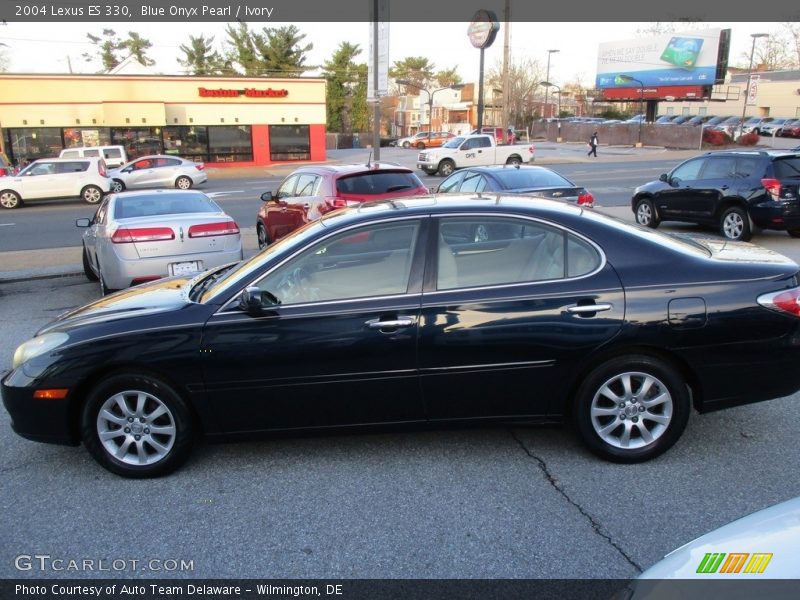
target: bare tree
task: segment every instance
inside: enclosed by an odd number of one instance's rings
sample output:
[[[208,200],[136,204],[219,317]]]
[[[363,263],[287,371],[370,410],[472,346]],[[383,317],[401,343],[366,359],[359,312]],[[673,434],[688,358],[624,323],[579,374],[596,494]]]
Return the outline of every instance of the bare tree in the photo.
[[[800,23],[783,23],[782,25],[783,31],[787,39],[788,52],[791,56],[791,61],[790,68],[800,68]]]
[[[750,53],[753,52],[753,68],[759,67],[762,70],[771,71],[787,69],[793,67],[793,62],[792,49],[789,47],[791,43],[786,34],[781,31],[777,30],[769,33],[769,38],[759,39],[755,40],[755,46],[742,53],[740,57],[742,69],[747,69],[750,62]]]
[[[509,61],[508,67],[509,79],[509,95],[507,99],[508,112],[510,123],[518,127],[526,125],[532,120],[532,108],[538,88],[543,95],[543,90],[538,84],[544,79],[544,70],[537,60],[528,58],[516,59],[512,56]],[[502,88],[502,60],[498,60],[488,72],[486,77],[487,87]]]

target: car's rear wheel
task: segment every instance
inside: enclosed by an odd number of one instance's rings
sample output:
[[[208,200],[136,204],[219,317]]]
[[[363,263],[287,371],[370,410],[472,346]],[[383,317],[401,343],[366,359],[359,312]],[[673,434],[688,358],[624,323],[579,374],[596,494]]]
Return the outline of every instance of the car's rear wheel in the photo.
[[[657,228],[660,222],[660,221],[653,203],[650,199],[646,198],[637,201],[635,213],[636,222],[644,226],[652,228]]]
[[[87,203],[92,204],[96,204],[100,202],[103,197],[103,193],[101,189],[96,186],[90,185],[84,188],[81,192],[81,198]]]
[[[516,156],[512,156],[507,159],[507,160],[506,164],[515,166],[517,165],[521,165],[522,161],[520,157]]]
[[[94,282],[98,281],[98,277],[96,273],[92,269],[86,248],[83,246],[82,256],[83,270],[85,275],[88,280]]]
[[[108,287],[104,278],[101,270],[99,273],[97,281],[99,281],[100,289],[102,296],[106,296],[112,293],[117,290]]]
[[[455,165],[453,161],[448,159],[442,161],[439,165],[438,170],[439,176],[446,177],[453,173],[455,169]]]
[[[403,141],[402,147],[408,149],[406,148],[410,148],[410,142],[406,141],[404,143]]]
[[[118,179],[113,179],[110,186],[111,191],[115,193],[119,193],[125,190],[125,185],[122,181]]]
[[[425,149],[426,145],[422,142],[418,142],[416,145],[416,148],[420,150]]]
[[[751,237],[751,230],[749,218],[745,211],[738,207],[730,207],[724,211],[720,220],[720,232],[722,236],[730,240],[741,241],[748,241]]]
[[[173,388],[161,380],[146,374],[132,373],[113,375],[103,380],[90,392],[82,414],[81,431],[84,444],[94,459],[106,469],[124,477],[137,478],[155,477],[169,473],[185,462],[189,455],[194,437],[194,428],[191,414],[185,402]]]
[[[269,244],[269,240],[267,232],[263,224],[259,222],[257,225],[257,236],[259,249],[263,249]]]
[[[628,463],[642,462],[654,458],[669,449],[680,437],[686,426],[690,410],[690,398],[686,384],[679,372],[667,362],[645,355],[629,355],[611,359],[592,370],[581,385],[575,397],[574,414],[576,426],[583,441],[590,450],[599,456],[615,462]]]
[[[191,189],[193,182],[189,177],[185,176],[181,176],[176,179],[175,184],[176,188],[184,190]]]
[[[18,208],[21,204],[21,199],[19,195],[15,192],[10,190],[5,190],[0,193],[0,205],[4,208],[9,209],[13,209]]]

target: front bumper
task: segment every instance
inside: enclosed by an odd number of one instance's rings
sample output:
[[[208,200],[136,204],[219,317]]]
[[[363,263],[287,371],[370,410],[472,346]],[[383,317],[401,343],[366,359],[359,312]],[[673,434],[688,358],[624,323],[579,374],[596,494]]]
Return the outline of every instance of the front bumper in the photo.
[[[35,441],[66,445],[79,445],[79,436],[77,430],[71,426],[69,394],[65,399],[56,400],[48,399],[36,399],[32,396],[37,388],[12,384],[17,371],[11,371],[0,382],[3,403],[11,418],[11,426],[14,432],[24,438]]]

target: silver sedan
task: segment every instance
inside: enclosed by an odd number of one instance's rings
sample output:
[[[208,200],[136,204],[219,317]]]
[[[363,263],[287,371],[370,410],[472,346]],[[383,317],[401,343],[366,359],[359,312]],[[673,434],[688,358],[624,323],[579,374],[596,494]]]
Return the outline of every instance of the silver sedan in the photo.
[[[204,169],[204,163],[193,162],[176,156],[162,155],[149,155],[140,157],[118,168],[109,170],[108,176],[111,180],[111,191],[120,192],[129,189],[134,189],[168,187],[175,187],[181,189],[189,189],[196,185],[206,182],[208,177]]]
[[[111,291],[168,276],[185,275],[241,260],[243,255],[240,231],[237,223],[204,193],[193,190],[150,190],[109,194],[99,207],[93,219],[77,219],[76,226],[88,228],[83,235],[83,266],[86,277],[92,281],[99,281],[104,295]]]

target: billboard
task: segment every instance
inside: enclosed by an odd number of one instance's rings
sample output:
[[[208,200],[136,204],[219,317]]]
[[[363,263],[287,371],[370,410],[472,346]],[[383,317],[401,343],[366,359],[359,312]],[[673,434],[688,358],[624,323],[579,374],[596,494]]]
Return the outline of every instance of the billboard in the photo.
[[[643,100],[665,100],[669,101],[684,100],[704,100],[710,98],[711,86],[672,86],[646,87],[642,88],[637,87],[633,88],[629,87],[625,88],[606,88],[602,90],[602,99],[606,101],[637,101],[641,98]]]
[[[638,80],[645,86],[687,86],[691,85],[710,86],[717,82],[722,70],[717,69],[721,62],[727,63],[727,44],[720,41],[730,30],[714,29],[703,29],[680,33],[670,33],[623,41],[599,44],[596,83],[597,89],[618,88],[629,88],[640,84],[620,76],[625,76]]]

